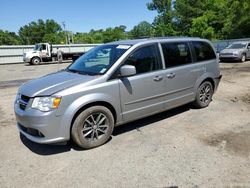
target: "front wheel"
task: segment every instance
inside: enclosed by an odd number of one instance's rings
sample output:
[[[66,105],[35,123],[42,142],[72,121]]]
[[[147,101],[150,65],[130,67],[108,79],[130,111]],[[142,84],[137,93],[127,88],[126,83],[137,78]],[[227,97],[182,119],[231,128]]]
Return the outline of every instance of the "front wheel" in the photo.
[[[32,57],[31,64],[33,65],[37,65],[41,63],[41,59],[38,57],[34,57],[33,59]]]
[[[202,108],[207,107],[212,100],[212,96],[214,91],[213,92],[213,87],[211,83],[212,82],[206,81],[202,83],[197,90],[196,95],[195,101],[193,103],[194,106],[200,108]]]
[[[105,143],[110,137],[113,131],[114,125],[114,118],[110,110],[103,106],[94,106],[85,110],[78,115],[75,120],[72,127],[71,135],[74,142],[81,147],[85,149],[89,149],[92,148],[97,147]]]
[[[244,53],[241,58],[241,62],[245,62],[246,60],[246,55]]]

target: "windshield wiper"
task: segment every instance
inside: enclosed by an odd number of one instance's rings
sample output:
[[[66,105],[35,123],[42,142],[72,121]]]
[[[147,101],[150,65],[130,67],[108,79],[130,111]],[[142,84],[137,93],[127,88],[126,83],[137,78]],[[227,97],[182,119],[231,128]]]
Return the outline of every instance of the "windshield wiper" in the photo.
[[[66,71],[79,74],[84,75],[88,75],[88,74],[82,71],[77,70],[73,69],[65,69]]]

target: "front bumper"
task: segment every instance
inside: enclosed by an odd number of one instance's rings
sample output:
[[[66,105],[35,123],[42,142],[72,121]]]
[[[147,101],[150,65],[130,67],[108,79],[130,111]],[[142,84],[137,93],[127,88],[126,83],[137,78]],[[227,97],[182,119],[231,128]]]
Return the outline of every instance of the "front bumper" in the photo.
[[[29,63],[30,62],[30,58],[28,57],[23,57],[23,61],[26,63]]]
[[[241,60],[241,57],[240,56],[232,55],[229,56],[228,54],[228,56],[224,55],[220,55],[219,57],[220,61],[237,61]]]
[[[54,143],[66,141],[70,139],[69,132],[65,132],[65,126],[62,121],[62,116],[58,116],[56,115],[56,111],[44,112],[39,111],[35,109],[30,108],[24,109],[26,110],[21,109],[18,103],[15,103],[15,108],[14,106],[17,123],[17,127],[18,129],[25,137],[34,142],[44,144],[50,143]]]

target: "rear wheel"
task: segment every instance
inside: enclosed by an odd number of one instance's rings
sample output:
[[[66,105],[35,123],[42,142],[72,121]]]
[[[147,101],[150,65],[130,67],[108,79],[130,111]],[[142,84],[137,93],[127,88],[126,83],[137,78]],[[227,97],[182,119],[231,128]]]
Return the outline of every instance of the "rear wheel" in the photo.
[[[202,83],[197,90],[196,95],[195,101],[193,103],[194,106],[200,108],[202,108],[207,107],[212,100],[212,96],[214,91],[213,92],[213,87],[211,83],[212,82],[206,81]]]
[[[89,149],[92,148],[97,147],[105,143],[110,137],[113,131],[114,125],[114,119],[112,114],[110,110],[103,106],[94,106],[85,110],[78,115],[73,124],[71,133],[72,137],[72,138],[76,144],[85,149]]]
[[[33,59],[32,57],[31,64],[33,65],[37,65],[41,63],[41,59],[38,57],[34,57]]]

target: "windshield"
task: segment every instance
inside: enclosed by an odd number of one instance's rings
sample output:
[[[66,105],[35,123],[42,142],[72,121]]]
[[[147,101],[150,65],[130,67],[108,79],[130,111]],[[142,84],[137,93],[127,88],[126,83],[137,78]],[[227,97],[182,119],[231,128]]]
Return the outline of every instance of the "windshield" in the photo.
[[[233,44],[232,44],[226,48],[230,49],[241,49],[246,47],[246,43],[235,43]]]
[[[118,59],[132,46],[126,45],[103,45],[96,47],[80,57],[72,64],[66,69],[67,71],[76,72],[81,74],[96,75],[100,75],[104,74]]]
[[[39,51],[40,49],[40,45],[38,44],[36,44],[33,49],[35,51]]]

